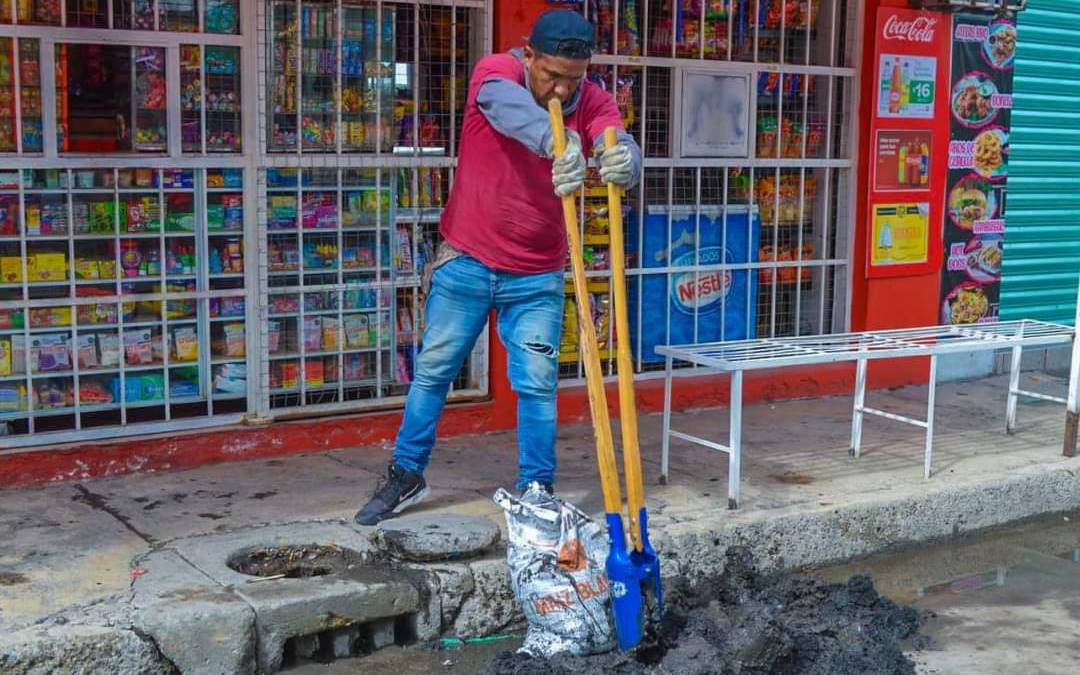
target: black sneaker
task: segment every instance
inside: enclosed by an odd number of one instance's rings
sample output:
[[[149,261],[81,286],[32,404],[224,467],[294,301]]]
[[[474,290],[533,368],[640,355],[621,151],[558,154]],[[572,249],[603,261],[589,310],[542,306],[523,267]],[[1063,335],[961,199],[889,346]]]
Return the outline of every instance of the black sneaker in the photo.
[[[552,484],[538,481],[533,481],[526,486],[519,494],[519,499],[530,503],[537,504],[545,503],[554,499],[554,492]]]
[[[388,467],[387,478],[381,482],[371,499],[354,517],[354,522],[361,525],[370,526],[390,517],[423,500],[430,492],[422,475],[402,468],[391,462]]]

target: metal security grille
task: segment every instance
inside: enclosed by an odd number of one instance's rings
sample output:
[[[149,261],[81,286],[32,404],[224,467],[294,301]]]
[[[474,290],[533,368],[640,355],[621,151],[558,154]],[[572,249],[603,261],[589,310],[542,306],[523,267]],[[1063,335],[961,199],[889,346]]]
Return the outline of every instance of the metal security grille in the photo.
[[[1077,228],[1080,216],[1080,113],[1075,105],[1080,92],[1080,37],[1075,28],[1080,20],[1080,0],[1061,0],[1051,3],[1032,3],[1017,15],[1018,46],[1015,63],[1014,102],[1011,119],[1006,233],[1003,263],[1000,312],[1002,320],[1030,318],[1066,323],[1073,321],[1077,270],[1080,265],[1080,239]]]
[[[664,359],[653,351],[658,345],[828,333],[845,328],[854,163],[855,32],[861,3],[833,0],[809,1],[687,2],[680,0],[586,0],[582,10],[597,24],[600,52],[588,76],[615,94],[625,125],[643,148],[645,166],[641,183],[626,192],[624,204],[632,346],[637,372],[662,369]],[[606,194],[596,181],[588,184],[581,201],[581,219],[593,294],[591,302],[608,375],[615,372],[607,248]],[[573,301],[568,298],[562,349],[562,377],[573,381],[583,377],[577,349]],[[710,152],[709,128],[737,139],[736,146]]]
[[[0,449],[237,423],[254,410],[248,371],[254,261],[250,234],[254,232],[254,208],[247,208],[255,189],[253,144],[254,116],[238,107],[241,98],[254,100],[253,79],[240,77],[240,66],[254,41],[253,21],[248,17],[241,37],[237,1],[207,3],[106,3],[92,7],[74,2],[4,3],[12,11],[0,12],[0,94],[0,430]],[[113,55],[112,71],[123,90],[114,92],[122,104],[127,147],[100,148],[86,140],[101,135],[101,110],[76,124],[78,93],[96,84],[95,102],[110,101],[100,78],[77,81],[92,65],[84,56],[106,51]],[[166,17],[175,7],[185,7],[186,18],[179,24]]]
[[[259,172],[259,270],[265,313],[260,325],[261,382],[260,413],[267,415],[307,414],[401,404],[410,384],[424,326],[419,274],[437,245],[439,217],[452,181],[469,73],[476,60],[487,51],[490,14],[484,1],[404,2],[281,0],[265,5],[265,93],[261,131],[267,169]],[[487,392],[486,339],[483,335],[452,387],[451,399],[475,398]]]

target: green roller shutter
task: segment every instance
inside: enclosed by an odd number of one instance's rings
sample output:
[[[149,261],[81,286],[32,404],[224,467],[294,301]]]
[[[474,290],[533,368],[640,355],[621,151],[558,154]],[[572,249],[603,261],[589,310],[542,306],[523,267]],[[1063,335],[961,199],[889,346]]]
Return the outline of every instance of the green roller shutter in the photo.
[[[1010,146],[1005,239],[1000,314],[1002,320],[1027,318],[1070,323],[1074,320],[1078,275],[1080,271],[1080,0],[1030,0],[1027,9],[1018,13],[1018,36]]]

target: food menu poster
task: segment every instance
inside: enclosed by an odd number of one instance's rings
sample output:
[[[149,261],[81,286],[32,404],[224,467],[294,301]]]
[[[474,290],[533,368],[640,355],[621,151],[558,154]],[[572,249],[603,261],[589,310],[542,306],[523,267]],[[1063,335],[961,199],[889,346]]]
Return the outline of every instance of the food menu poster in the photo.
[[[1001,270],[1005,218],[1009,139],[1013,86],[1013,68],[1017,35],[1014,17],[968,12],[955,15],[952,32],[952,60],[950,84],[950,123],[944,228],[945,259],[943,264],[940,319],[943,324],[965,324],[997,321],[999,314]]]
[[[948,13],[884,6],[877,9],[874,54],[877,82],[870,128],[869,192],[863,226],[866,242],[865,271],[867,278],[894,277],[938,274],[943,256],[941,228],[946,174],[946,151],[949,138],[948,101],[949,58],[951,47],[951,17]]]

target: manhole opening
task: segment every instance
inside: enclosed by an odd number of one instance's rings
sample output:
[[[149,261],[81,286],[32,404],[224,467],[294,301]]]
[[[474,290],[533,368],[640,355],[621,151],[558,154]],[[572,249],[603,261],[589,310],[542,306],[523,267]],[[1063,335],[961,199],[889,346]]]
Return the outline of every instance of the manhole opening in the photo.
[[[282,668],[291,668],[312,663],[329,663],[335,660],[365,656],[390,645],[407,646],[416,643],[415,615],[410,614],[351,625],[307,635],[296,636],[287,640],[284,646]]]
[[[242,574],[266,578],[304,578],[329,575],[343,572],[354,564],[360,562],[360,556],[356,552],[333,545],[308,544],[303,545],[258,547],[240,552],[231,557],[227,562],[229,568]]]

